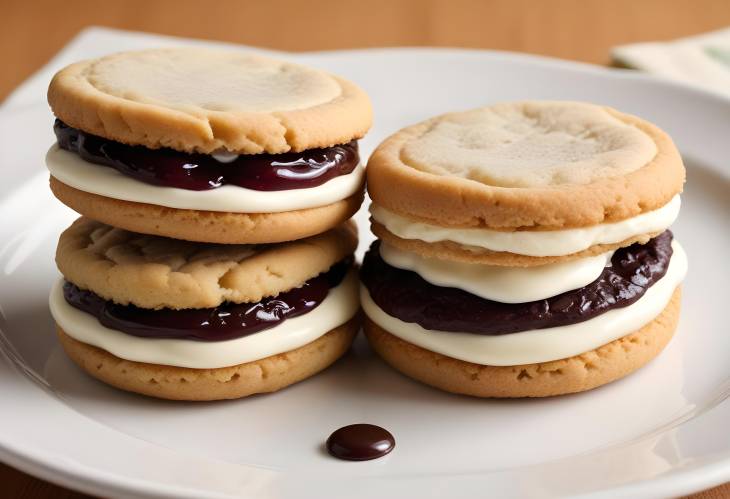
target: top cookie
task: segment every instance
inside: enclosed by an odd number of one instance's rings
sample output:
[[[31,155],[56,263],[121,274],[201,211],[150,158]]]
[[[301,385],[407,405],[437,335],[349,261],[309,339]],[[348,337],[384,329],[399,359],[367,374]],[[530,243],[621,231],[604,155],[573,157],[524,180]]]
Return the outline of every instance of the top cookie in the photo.
[[[215,307],[227,301],[237,303],[256,302],[300,286],[306,281],[329,269],[332,265],[351,255],[357,246],[356,228],[352,221],[319,235],[295,241],[272,245],[228,245],[191,242],[133,233],[81,217],[62,233],[56,252],[57,266],[66,279],[82,289],[87,289],[104,298],[125,305],[131,304],[148,309],[170,308],[175,309]]]
[[[165,147],[187,152],[209,153],[222,150],[240,154],[279,153],[331,146],[362,137],[371,125],[372,113],[368,96],[353,83],[328,73],[294,64],[245,53],[194,48],[175,48],[120,53],[70,65],[55,75],[48,89],[48,100],[55,115],[67,124],[93,134],[124,143],[156,148]]]
[[[680,155],[669,137],[655,126],[636,117],[602,106],[577,102],[536,101],[505,103],[465,112],[442,115],[399,131],[384,141],[372,155],[368,164],[368,190],[374,202],[392,211],[424,222],[457,227],[484,227],[504,230],[527,229],[550,230],[585,226],[623,220],[665,205],[682,189],[684,170]]]

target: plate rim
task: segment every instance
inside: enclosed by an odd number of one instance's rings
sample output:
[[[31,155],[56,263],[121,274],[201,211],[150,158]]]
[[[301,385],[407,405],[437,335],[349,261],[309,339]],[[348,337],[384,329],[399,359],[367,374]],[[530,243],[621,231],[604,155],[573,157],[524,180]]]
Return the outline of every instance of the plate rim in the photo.
[[[147,480],[133,480],[88,465],[71,470],[34,448],[20,448],[8,439],[8,434],[0,428],[0,461],[29,474],[68,488],[94,494],[114,494],[153,497],[199,497],[201,491],[188,488],[177,490],[169,485]],[[537,55],[506,51],[441,47],[386,47],[292,53],[266,50],[273,53],[296,56],[343,54],[418,53],[426,55],[430,53],[446,54],[450,53],[473,54],[489,58],[508,61],[517,59],[522,62],[563,70],[594,73],[609,78],[647,81],[656,85],[673,87],[681,91],[713,99],[730,108],[730,97],[713,91],[694,87],[686,83],[659,78],[632,70],[613,68]],[[587,496],[598,497],[619,494],[634,497],[641,497],[660,494],[690,493],[730,481],[730,447],[723,457],[714,462],[690,469],[673,467],[667,472],[649,479],[623,484],[618,487],[593,491]],[[15,361],[1,348],[3,363],[19,378],[34,385],[18,368]],[[0,113],[14,113],[14,90],[0,106]],[[120,31],[93,27],[82,31],[67,47],[82,38],[101,31]],[[730,414],[730,399],[726,398],[707,411],[725,410]],[[214,45],[227,45],[242,49],[259,49],[255,47],[214,42],[203,42]],[[53,61],[34,74],[31,78],[43,76]],[[163,37],[169,39],[191,44],[191,40]],[[5,194],[0,197],[0,203],[8,198]],[[23,179],[27,181],[31,178],[27,176]],[[5,335],[0,328],[0,335]]]

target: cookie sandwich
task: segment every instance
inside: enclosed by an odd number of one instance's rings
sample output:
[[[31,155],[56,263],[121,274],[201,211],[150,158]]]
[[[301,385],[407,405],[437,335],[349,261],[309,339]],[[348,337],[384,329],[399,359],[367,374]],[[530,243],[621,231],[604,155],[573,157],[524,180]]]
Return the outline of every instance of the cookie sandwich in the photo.
[[[680,155],[669,136],[651,123],[610,108],[587,103],[541,101],[505,103],[469,111],[442,115],[396,132],[379,146],[369,160],[367,170],[372,229],[379,238],[367,252],[361,270],[361,301],[366,316],[364,329],[373,348],[394,368],[417,380],[451,392],[484,397],[540,397],[589,390],[629,374],[653,359],[671,339],[679,318],[680,286],[687,269],[686,255],[668,228],[678,215],[685,172]]]
[[[179,48],[127,52],[72,64],[55,75],[48,89],[48,101],[57,119],[54,126],[57,141],[47,153],[46,162],[51,175],[50,184],[55,196],[78,213],[110,225],[141,233],[194,241],[239,244],[288,241],[327,231],[354,215],[363,200],[364,170],[359,160],[357,140],[370,128],[372,114],[369,99],[361,89],[349,81],[315,69],[245,53],[194,48]]]
[[[290,242],[266,245],[248,245],[199,243],[134,233],[81,217],[61,235],[56,254],[57,265],[63,276],[54,286],[49,300],[61,344],[72,360],[93,377],[121,389],[161,398],[179,400],[210,400],[240,398],[251,394],[276,391],[315,374],[333,363],[348,349],[358,329],[358,283],[352,256],[357,244],[355,225],[349,222],[316,236]]]

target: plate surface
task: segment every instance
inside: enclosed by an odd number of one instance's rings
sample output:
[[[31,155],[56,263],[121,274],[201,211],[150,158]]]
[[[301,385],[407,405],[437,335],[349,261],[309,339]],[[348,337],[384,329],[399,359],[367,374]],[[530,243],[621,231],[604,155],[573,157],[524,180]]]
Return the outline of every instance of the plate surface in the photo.
[[[0,390],[5,404],[0,414],[0,459],[43,478],[92,493],[114,495],[198,497],[405,497],[542,496],[569,495],[642,497],[680,495],[730,480],[730,401],[730,340],[727,324],[730,230],[730,100],[638,74],[517,54],[466,50],[392,49],[282,55],[287,58],[336,72],[361,84],[373,99],[377,121],[361,147],[364,155],[394,130],[435,114],[514,99],[575,99],[607,104],[656,122],[674,137],[689,167],[682,212],[673,229],[689,255],[690,271],[684,286],[682,319],[676,337],[657,360],[630,377],[588,393],[543,400],[489,401],[450,395],[417,384],[389,369],[372,354],[361,337],[352,352],[323,374],[275,394],[222,403],[170,403],[119,392],[85,376],[61,353],[46,304],[48,292],[57,274],[52,258],[58,235],[75,217],[50,195],[42,157],[52,141],[52,117],[45,103],[45,87],[52,73],[67,62],[119,50],[195,42],[91,28],[80,35],[57,58],[15,92],[0,110],[0,329]],[[339,462],[326,456],[322,443],[333,429],[355,422],[377,423],[396,435],[397,448],[383,459],[360,463]],[[360,256],[371,240],[364,210],[358,216],[362,239]]]

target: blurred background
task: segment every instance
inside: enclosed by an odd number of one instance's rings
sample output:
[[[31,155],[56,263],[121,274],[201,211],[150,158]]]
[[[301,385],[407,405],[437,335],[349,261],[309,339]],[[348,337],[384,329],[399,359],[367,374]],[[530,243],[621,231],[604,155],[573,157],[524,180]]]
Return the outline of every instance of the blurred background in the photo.
[[[18,85],[46,62],[83,28],[94,25],[186,37],[217,40],[289,51],[304,51],[393,46],[443,46],[493,49],[526,52],[604,65],[612,63],[610,51],[614,46],[647,41],[666,41],[728,27],[730,23],[730,0],[308,0],[137,0],[115,1],[83,0],[0,0],[0,52],[7,68],[0,72],[0,102]],[[83,497],[78,494],[33,478],[0,463],[0,496],[5,497],[38,498]],[[697,494],[694,499],[730,498],[730,485]]]
[[[137,0],[115,1],[83,0],[0,0],[0,47],[7,70],[0,72],[0,100],[47,60],[84,27],[94,25],[188,37],[218,40],[290,51],[302,51],[391,46],[442,46],[484,48],[526,52],[600,64],[610,63],[610,47],[634,42],[673,39],[730,26],[730,0],[369,0],[365,1],[337,0]]]

